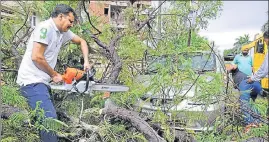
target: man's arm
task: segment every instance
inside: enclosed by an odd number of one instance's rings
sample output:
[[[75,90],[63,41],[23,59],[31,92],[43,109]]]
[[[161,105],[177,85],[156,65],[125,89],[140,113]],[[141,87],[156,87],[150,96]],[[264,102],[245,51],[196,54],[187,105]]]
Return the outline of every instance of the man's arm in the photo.
[[[233,64],[232,64],[226,69],[230,72],[232,70],[233,70],[237,69],[237,65]]]
[[[264,78],[267,74],[268,76],[268,53],[267,53],[264,59],[263,63],[255,74],[251,76],[251,78],[247,81],[249,82],[262,80],[260,79]]]
[[[251,61],[251,66],[252,72],[254,75],[254,70],[252,57],[250,57]]]
[[[83,53],[84,61],[84,70],[89,69],[91,68],[89,62],[89,58],[88,60],[89,53],[87,44],[85,40],[76,35],[70,40],[73,42],[77,44],[80,44],[82,53]]]
[[[36,66],[36,67],[45,72],[52,78],[54,82],[60,82],[62,79],[61,75],[59,74],[51,68],[45,59],[44,54],[45,50],[47,45],[45,44],[40,43],[36,42],[35,41],[33,47],[32,51],[32,55],[31,56],[32,60]]]
[[[238,63],[238,56],[237,54],[234,58],[234,59],[231,64],[233,65],[237,65]]]

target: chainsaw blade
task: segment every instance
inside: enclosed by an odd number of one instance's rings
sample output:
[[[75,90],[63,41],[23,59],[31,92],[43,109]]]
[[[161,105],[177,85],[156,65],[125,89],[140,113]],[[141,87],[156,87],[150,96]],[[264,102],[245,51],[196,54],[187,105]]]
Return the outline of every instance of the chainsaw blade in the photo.
[[[94,91],[99,91],[114,92],[124,92],[129,90],[129,87],[122,85],[118,85],[110,84],[112,85],[104,84],[94,84],[91,86],[91,90]]]
[[[88,88],[84,93],[89,93],[93,91],[113,92],[124,92],[129,90],[129,87],[122,85],[110,84],[112,85],[104,84],[97,84],[94,82],[90,82]],[[60,85],[50,85],[51,89],[56,90],[68,91],[73,92],[82,92],[84,91],[86,86],[86,82],[85,81],[81,81],[75,85],[68,84]]]

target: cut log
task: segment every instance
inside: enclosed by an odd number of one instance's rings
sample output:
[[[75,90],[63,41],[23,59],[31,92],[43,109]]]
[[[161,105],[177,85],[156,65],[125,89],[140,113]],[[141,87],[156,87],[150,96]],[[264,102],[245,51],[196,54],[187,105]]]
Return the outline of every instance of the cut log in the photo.
[[[101,110],[103,115],[113,116],[129,122],[131,123],[133,127],[134,127],[139,131],[144,134],[144,135],[148,141],[153,142],[165,142],[165,140],[158,135],[156,131],[152,129],[148,123],[141,118],[140,118],[138,113],[133,111],[128,110],[124,108],[120,108],[113,105],[110,105]]]

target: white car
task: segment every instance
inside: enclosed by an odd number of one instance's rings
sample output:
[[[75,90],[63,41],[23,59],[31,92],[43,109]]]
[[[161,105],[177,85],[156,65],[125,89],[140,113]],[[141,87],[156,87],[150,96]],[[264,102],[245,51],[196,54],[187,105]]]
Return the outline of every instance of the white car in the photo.
[[[170,86],[164,83],[163,86],[158,86],[158,82],[160,84],[162,83],[162,79],[158,80],[158,72],[155,67],[161,64],[166,64],[168,59],[172,59],[173,65],[180,64],[175,59],[177,55],[174,57],[169,56],[153,57],[149,63],[146,73],[137,76],[137,81],[142,83],[144,87],[148,87],[150,88],[148,92],[138,99],[134,106],[137,110],[149,118],[154,115],[158,111],[162,111],[169,117],[171,122],[175,122],[176,125],[172,126],[176,129],[187,129],[197,131],[212,130],[215,121],[217,117],[222,116],[224,109],[224,102],[221,98],[221,95],[209,94],[210,97],[205,102],[195,99],[200,93],[206,91],[201,91],[201,89],[194,81],[186,80],[183,81],[179,84],[174,84]],[[209,51],[202,51],[198,52],[187,53],[183,55],[191,60],[191,67],[195,73],[193,77],[205,78],[205,82],[209,83],[214,80],[214,77],[208,74],[209,72],[216,73],[224,73],[222,64],[224,65],[221,57]],[[178,71],[188,71],[184,70],[184,66],[180,65],[178,68]],[[219,92],[223,92],[224,88],[220,87],[215,90],[219,90]],[[221,86],[223,82],[219,82],[217,86]],[[178,81],[181,80],[177,78],[172,78]]]

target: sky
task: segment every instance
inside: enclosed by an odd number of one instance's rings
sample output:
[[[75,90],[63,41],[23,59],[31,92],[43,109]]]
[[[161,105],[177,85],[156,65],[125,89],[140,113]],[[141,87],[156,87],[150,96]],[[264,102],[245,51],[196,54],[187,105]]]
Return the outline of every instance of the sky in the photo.
[[[250,38],[250,40],[253,40],[256,33],[261,33],[261,29],[262,25],[268,20],[267,10],[268,12],[268,1],[223,1],[223,11],[221,11],[221,15],[215,20],[209,21],[209,25],[207,29],[208,30],[201,30],[199,34],[206,37],[210,40],[215,41],[215,43],[220,51],[223,52],[224,49],[228,49],[232,48],[236,38],[245,34],[249,34]]]
[[[221,53],[224,49],[228,49],[232,48],[236,38],[245,34],[249,34],[251,41],[256,33],[261,33],[261,27],[268,19],[267,10],[268,12],[268,1],[223,1],[223,6],[220,15],[217,19],[209,21],[208,29],[200,31],[200,35],[207,37],[210,41],[214,41]],[[152,4],[156,7],[159,3],[155,0]]]

